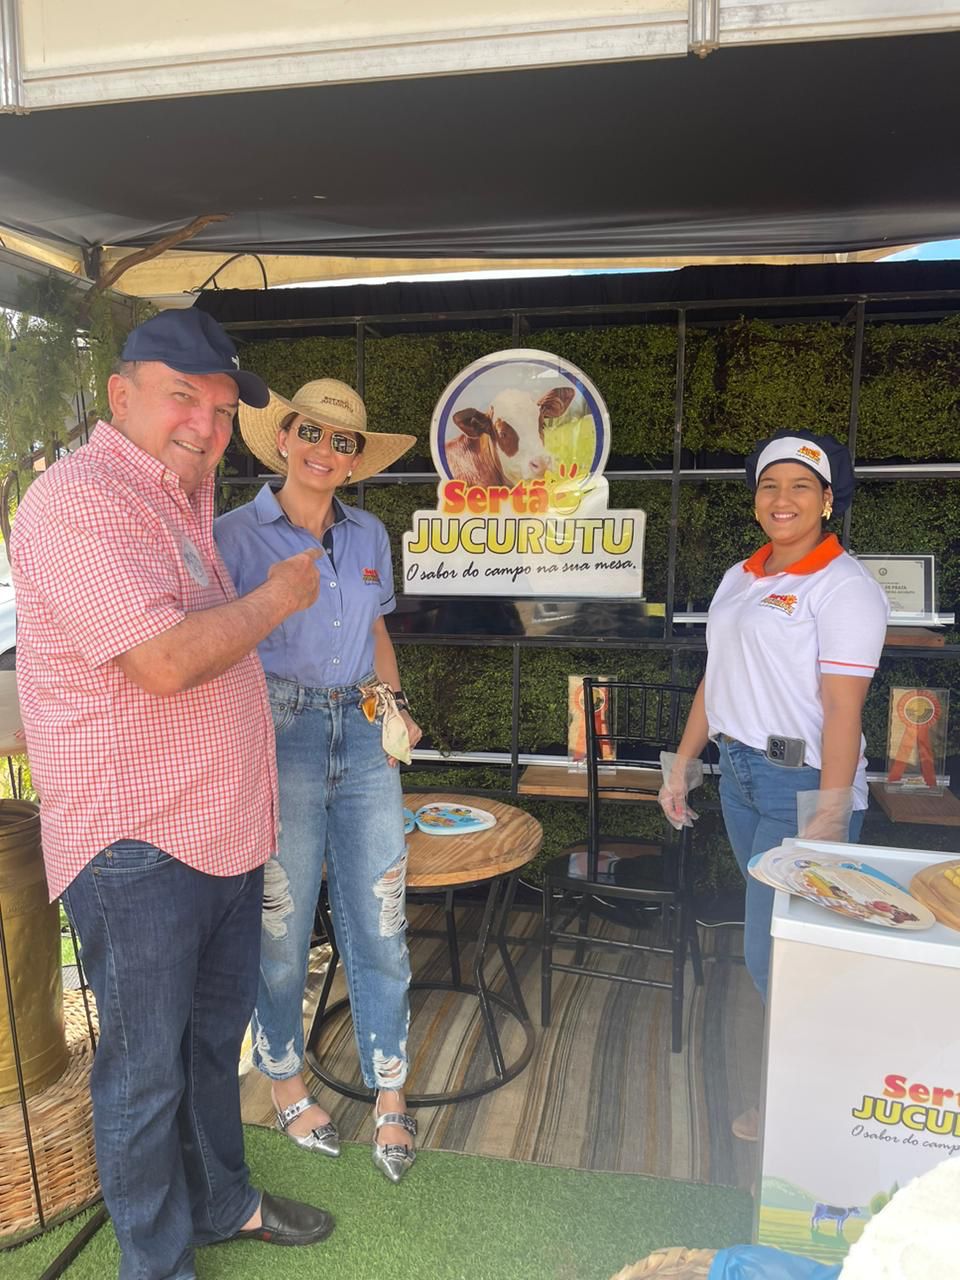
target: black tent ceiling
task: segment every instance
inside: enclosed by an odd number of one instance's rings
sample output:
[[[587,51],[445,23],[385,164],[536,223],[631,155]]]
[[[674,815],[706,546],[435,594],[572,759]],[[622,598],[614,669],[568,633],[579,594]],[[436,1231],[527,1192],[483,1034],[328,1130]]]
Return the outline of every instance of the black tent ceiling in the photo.
[[[75,244],[146,244],[203,212],[232,215],[190,242],[196,249],[387,256],[547,256],[830,252],[960,235],[960,165],[957,161],[960,43],[960,33],[721,50],[703,61],[692,58],[304,88],[67,109],[0,117],[0,224]]]

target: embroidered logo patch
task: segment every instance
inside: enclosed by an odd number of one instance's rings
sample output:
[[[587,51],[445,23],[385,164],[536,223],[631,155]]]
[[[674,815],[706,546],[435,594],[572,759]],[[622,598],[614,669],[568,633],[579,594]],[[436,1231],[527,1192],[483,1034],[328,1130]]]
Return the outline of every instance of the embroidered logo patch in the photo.
[[[372,568],[364,568],[362,571],[362,580],[365,585],[370,585],[381,586],[381,581],[380,576],[377,570]]]
[[[196,547],[186,535],[181,535],[180,542],[183,562],[190,576],[199,586],[204,587],[209,586],[209,579],[200,553]]]
[[[802,445],[797,451],[798,456],[809,460],[818,465],[819,465],[822,459],[822,452],[813,446],[809,445]]]
[[[798,597],[794,594],[784,594],[772,593],[760,601],[760,605],[775,608],[787,614],[788,616],[792,615],[798,602]]]

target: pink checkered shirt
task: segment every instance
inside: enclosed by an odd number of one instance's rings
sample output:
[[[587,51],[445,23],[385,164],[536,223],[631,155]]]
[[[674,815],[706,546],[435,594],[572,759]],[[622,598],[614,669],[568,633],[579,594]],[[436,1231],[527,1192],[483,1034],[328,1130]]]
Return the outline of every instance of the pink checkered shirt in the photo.
[[[276,850],[276,773],[274,736],[262,668],[255,652],[209,683],[165,698],[151,695],[127,679],[113,659],[181,622],[187,613],[233,601],[237,594],[212,540],[214,479],[210,476],[189,501],[176,475],[104,422],[98,424],[88,444],[55,464],[26,493],[15,518],[12,551],[18,617],[17,672],[20,703],[33,782],[40,796],[42,837],[49,893],[56,898],[97,852],[121,837],[147,841],[206,874],[227,877],[261,865]]]

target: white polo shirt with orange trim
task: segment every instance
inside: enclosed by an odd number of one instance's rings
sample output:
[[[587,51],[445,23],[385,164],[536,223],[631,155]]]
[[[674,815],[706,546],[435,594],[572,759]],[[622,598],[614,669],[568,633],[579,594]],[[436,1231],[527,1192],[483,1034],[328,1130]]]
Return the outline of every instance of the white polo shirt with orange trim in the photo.
[[[871,678],[879,662],[890,610],[885,594],[860,563],[843,550],[834,534],[829,536],[807,555],[780,573],[764,573],[773,548],[770,543],[726,572],[709,607],[706,635],[708,651],[705,681],[705,706],[711,738],[723,733],[751,747],[764,751],[770,735],[803,739],[806,764],[820,768],[823,721],[821,674],[837,674]],[[867,808],[865,743],[861,735],[861,754],[854,786],[854,807]]]

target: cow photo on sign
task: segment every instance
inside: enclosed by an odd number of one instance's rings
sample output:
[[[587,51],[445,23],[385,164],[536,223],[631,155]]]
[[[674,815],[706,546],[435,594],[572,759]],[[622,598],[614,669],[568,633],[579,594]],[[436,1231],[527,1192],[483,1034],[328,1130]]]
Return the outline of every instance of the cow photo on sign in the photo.
[[[528,390],[509,389],[501,392],[485,414],[472,407],[456,411],[451,418],[459,434],[447,443],[448,462],[453,477],[474,484],[486,486],[518,483],[525,480],[542,479],[556,464],[545,443],[546,427],[562,419],[575,397],[574,388],[563,386],[549,389],[536,401]]]
[[[598,390],[580,369],[552,354],[528,349],[515,349],[492,354],[471,364],[448,385],[437,403],[431,423],[431,451],[439,476],[437,510],[415,512],[412,531],[404,536],[404,589],[408,594],[493,595],[507,590],[514,596],[642,598],[643,511],[610,511],[604,469],[611,443],[608,411]]]

